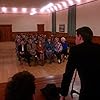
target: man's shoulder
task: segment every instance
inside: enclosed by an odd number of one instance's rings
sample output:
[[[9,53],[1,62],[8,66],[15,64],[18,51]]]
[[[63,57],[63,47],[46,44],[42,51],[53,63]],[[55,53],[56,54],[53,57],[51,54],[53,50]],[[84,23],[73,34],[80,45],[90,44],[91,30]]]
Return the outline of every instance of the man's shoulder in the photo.
[[[100,50],[100,44],[92,43],[88,44],[82,43],[83,44],[76,45],[71,47],[70,50],[73,51],[77,51],[82,50],[80,51],[87,50],[98,50],[96,51]]]
[[[77,48],[86,46],[85,47],[87,46],[88,47],[92,46],[97,47],[99,47],[100,49],[100,44],[94,43],[83,43],[76,45],[71,48]]]
[[[94,46],[99,47],[100,47],[100,44],[94,43],[93,44]]]
[[[75,45],[70,48],[71,49],[76,49],[84,46],[81,44],[78,45]]]

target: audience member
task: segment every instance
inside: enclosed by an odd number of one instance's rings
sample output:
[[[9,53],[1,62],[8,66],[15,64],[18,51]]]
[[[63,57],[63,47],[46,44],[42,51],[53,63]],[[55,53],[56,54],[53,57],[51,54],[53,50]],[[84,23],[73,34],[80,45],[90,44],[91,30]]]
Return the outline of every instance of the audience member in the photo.
[[[61,53],[63,48],[61,42],[60,42],[58,37],[55,38],[54,53],[56,54],[57,60],[60,65],[61,62]]]
[[[49,63],[52,63],[53,61],[54,49],[54,45],[51,40],[51,37],[50,39],[49,37],[45,43],[45,48],[46,56],[49,61]]]
[[[21,58],[25,58],[25,60],[27,60],[29,66],[31,66],[30,63],[31,54],[28,52],[27,47],[27,43],[23,40],[25,39],[23,39],[20,44],[19,46],[18,44],[18,50],[19,60],[22,64]]]
[[[43,45],[42,41],[38,41],[37,45],[36,46],[36,53],[38,58],[40,62],[40,66],[41,64],[43,67],[44,63],[44,50],[45,52],[44,48],[45,49]]]
[[[68,50],[67,51],[68,47],[68,43],[66,41],[65,37],[63,37],[61,38],[61,42],[63,49],[62,50],[62,54],[63,58],[67,58],[67,54]]]

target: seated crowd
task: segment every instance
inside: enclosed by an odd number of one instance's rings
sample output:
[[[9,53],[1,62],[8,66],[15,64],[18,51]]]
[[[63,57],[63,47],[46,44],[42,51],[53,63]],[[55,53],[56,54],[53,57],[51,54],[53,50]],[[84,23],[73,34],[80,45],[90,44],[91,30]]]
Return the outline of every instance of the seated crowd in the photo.
[[[56,58],[58,63],[60,64],[60,63],[64,60],[62,59],[67,57],[68,45],[65,38],[63,37],[59,38],[54,36],[55,35],[52,35],[48,37],[47,36],[42,34],[43,35],[32,34],[34,35],[24,34],[17,34],[16,37],[15,41],[16,45],[16,50],[18,58],[18,59],[20,62],[21,64],[22,62],[22,58],[27,61],[29,66],[31,66],[31,61],[34,60],[34,62],[38,62],[40,65],[44,65],[46,59],[47,61],[48,59],[49,63],[51,63],[55,60],[53,59]]]

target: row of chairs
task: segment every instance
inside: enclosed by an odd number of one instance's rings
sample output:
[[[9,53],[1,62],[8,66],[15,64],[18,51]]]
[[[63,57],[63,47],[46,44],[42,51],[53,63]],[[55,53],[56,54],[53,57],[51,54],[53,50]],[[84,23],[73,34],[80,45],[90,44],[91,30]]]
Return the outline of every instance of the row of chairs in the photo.
[[[27,59],[31,60],[30,61],[30,64],[36,65],[38,64],[42,66],[46,63],[52,64],[50,63],[55,62],[57,62],[57,58],[55,54],[52,55],[52,61],[51,61],[45,57],[47,56],[42,53],[39,55],[41,57],[38,57],[38,55],[37,54],[33,55],[26,55],[26,56],[30,56],[30,59],[29,57],[25,57],[25,55],[24,56],[17,54],[17,57],[20,62],[20,64],[23,64],[24,62],[28,62]],[[62,53],[61,60],[62,58],[62,62],[64,62],[67,58],[69,56],[65,57]],[[32,65],[28,65],[30,66]]]

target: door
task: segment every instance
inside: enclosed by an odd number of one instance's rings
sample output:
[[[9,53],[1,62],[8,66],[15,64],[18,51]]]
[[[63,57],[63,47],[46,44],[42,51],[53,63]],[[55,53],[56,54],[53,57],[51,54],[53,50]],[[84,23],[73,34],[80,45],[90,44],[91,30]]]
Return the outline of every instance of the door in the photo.
[[[11,41],[12,33],[12,25],[0,25],[0,41]]]
[[[37,31],[40,32],[44,32],[44,24],[37,24]]]

